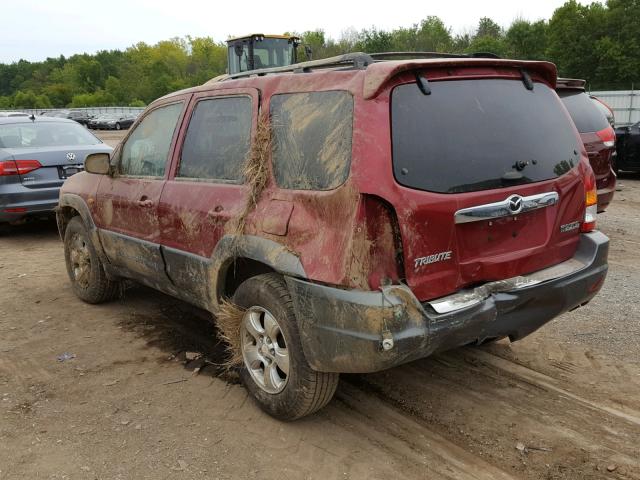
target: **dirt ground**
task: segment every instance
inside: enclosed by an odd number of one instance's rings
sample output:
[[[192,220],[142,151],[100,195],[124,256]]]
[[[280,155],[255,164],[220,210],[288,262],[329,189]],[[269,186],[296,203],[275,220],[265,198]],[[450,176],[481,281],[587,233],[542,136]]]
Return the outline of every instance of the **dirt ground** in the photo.
[[[610,210],[598,217],[600,228],[611,237],[610,272],[602,292],[589,305],[562,316],[517,344],[503,341],[488,347],[460,349],[376,374],[343,376],[335,398],[321,413],[294,423],[280,423],[261,413],[242,387],[221,375],[214,364],[222,357],[213,326],[207,316],[183,303],[143,287],[131,287],[120,300],[99,306],[86,305],[72,294],[65,271],[62,246],[53,223],[32,223],[0,233],[0,386],[0,479],[399,479],[640,479],[640,202],[640,176],[625,175]],[[109,134],[106,141],[115,142],[118,136]],[[204,356],[191,361],[193,351]]]

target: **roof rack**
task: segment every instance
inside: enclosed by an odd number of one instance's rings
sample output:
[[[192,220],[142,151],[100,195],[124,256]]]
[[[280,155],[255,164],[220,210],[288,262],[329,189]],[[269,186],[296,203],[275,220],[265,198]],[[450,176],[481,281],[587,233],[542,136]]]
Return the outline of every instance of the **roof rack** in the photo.
[[[307,61],[285,66],[258,69],[231,74],[224,74],[210,80],[205,84],[211,84],[227,80],[243,78],[254,76],[261,76],[270,74],[291,72],[296,73],[306,73],[316,69],[341,68],[365,69],[370,65],[382,61],[407,58],[412,59],[447,58],[501,58],[491,52],[480,52],[468,54],[458,54],[435,52],[385,52],[368,54],[363,52],[355,52],[322,59]]]
[[[476,52],[468,54],[460,54],[437,52],[411,52],[409,51],[405,52],[399,51],[401,52],[385,52],[368,54],[376,61],[385,60],[402,59],[406,58],[411,59],[449,58],[500,58],[499,56],[490,52]]]
[[[350,67],[358,69],[363,69],[375,62],[370,55],[362,52],[355,52],[327,58],[297,63],[292,65],[277,67],[259,69],[236,73],[227,75],[225,79],[234,79],[252,76],[260,76],[273,73],[295,72],[296,73],[308,72],[314,69],[345,67]]]

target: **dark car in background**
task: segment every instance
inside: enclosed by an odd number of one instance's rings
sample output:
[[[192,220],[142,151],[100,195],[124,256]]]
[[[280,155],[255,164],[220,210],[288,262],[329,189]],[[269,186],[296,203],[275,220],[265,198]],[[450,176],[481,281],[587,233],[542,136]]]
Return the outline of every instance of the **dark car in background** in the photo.
[[[65,118],[73,120],[82,125],[87,126],[90,121],[94,118],[94,116],[85,111],[81,110],[71,110]]]
[[[67,178],[83,169],[84,158],[91,153],[111,152],[112,148],[104,144],[90,132],[74,121],[62,118],[38,117],[0,117],[0,223],[14,222],[25,217],[52,213],[57,204],[60,187]]]
[[[41,113],[40,116],[58,118],[68,118],[68,116],[70,112],[69,110],[49,110]]]
[[[617,156],[615,167],[616,171],[621,170],[625,171],[640,172],[640,121],[630,126],[619,127],[615,129],[616,136]]]
[[[88,127],[92,129],[116,130],[127,129],[135,122],[136,115],[132,114],[126,114],[122,113],[116,114],[111,113],[99,115],[94,118],[88,123]]]
[[[579,132],[589,158],[590,163],[596,177],[598,212],[603,212],[612,200],[615,192],[616,176],[612,167],[612,161],[615,161],[615,132],[605,115],[585,91],[585,80],[560,78],[557,81],[556,90],[558,94],[573,120]]]
[[[42,112],[41,116],[57,118],[64,118],[76,121],[76,122],[81,124],[87,126],[90,120],[94,118],[94,116],[83,110],[69,110],[63,109],[61,110],[54,110]]]

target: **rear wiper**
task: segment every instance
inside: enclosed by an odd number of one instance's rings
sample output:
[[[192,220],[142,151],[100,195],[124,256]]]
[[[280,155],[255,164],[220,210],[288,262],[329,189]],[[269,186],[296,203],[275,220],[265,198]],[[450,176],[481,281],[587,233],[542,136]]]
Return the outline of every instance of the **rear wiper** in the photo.
[[[431,93],[431,89],[428,80],[422,76],[418,73],[416,73],[416,81],[419,88],[421,92],[425,95],[430,95]]]
[[[531,91],[534,89],[534,85],[532,80],[530,76],[527,71],[523,68],[521,68],[520,71],[522,76],[522,80],[526,88],[526,89]]]

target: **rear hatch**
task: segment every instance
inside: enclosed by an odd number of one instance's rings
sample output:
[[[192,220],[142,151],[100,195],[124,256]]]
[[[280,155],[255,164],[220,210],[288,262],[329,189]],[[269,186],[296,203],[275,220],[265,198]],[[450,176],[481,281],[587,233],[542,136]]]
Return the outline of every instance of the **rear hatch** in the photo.
[[[2,130],[5,148],[3,150],[4,154],[15,161],[18,166],[24,165],[28,166],[20,176],[20,180],[23,186],[36,189],[58,187],[70,176],[82,170],[85,158],[88,154],[99,151],[110,152],[111,148],[103,144],[83,127],[74,122],[36,122],[20,123],[2,126]],[[41,166],[34,168],[32,161],[37,161]]]
[[[576,131],[554,90],[533,75],[533,90],[526,87],[530,77],[516,69],[506,74],[503,68],[495,72],[488,68],[477,79],[451,69],[445,74],[461,79],[430,80],[426,89],[418,81],[396,85],[391,94],[391,112],[393,167],[396,182],[402,185],[403,205],[395,205],[402,236],[407,283],[421,301],[432,299],[483,283],[512,277],[538,270],[571,258],[577,247],[580,223],[585,209],[583,178],[586,167],[583,149]],[[425,79],[428,71],[419,74]]]

